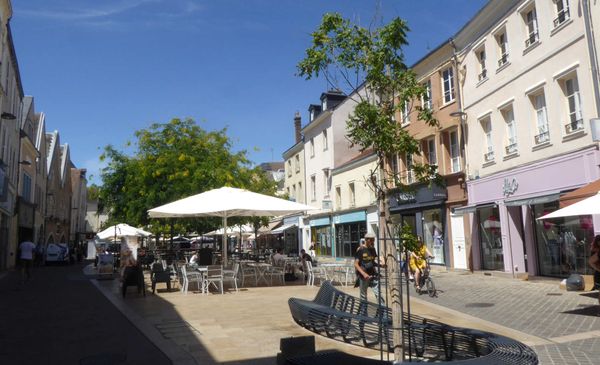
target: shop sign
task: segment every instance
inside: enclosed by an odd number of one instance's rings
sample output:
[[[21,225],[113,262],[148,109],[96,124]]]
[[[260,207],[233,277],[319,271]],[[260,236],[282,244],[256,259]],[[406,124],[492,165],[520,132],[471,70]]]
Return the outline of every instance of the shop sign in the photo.
[[[415,195],[416,194],[403,192],[404,193],[398,193],[395,198],[398,205],[399,205],[416,202],[416,198]]]
[[[509,196],[514,194],[517,190],[519,185],[516,179],[517,178],[512,178],[512,181],[507,178],[505,178],[503,183],[502,192],[503,190],[503,195],[508,198]]]
[[[389,197],[389,205],[391,209],[412,209],[417,207],[422,204],[438,203],[443,204],[443,201],[447,199],[447,192],[445,188],[434,184],[431,186],[427,185],[421,186],[413,191],[407,191],[397,192]]]

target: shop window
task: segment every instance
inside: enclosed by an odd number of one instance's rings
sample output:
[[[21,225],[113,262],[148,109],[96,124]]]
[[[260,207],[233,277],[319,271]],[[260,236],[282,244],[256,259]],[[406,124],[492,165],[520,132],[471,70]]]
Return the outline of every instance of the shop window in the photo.
[[[311,241],[314,246],[316,255],[321,256],[332,256],[331,234],[331,230],[329,226],[323,226],[311,228]]]
[[[445,264],[444,249],[444,231],[441,219],[441,209],[424,210],[422,214],[423,232],[423,239],[428,249],[433,256],[432,263],[441,264]]]
[[[546,220],[535,220],[535,236],[537,248],[540,275],[565,278],[574,273],[586,275],[593,275],[594,271],[588,264],[590,243],[594,237],[592,216],[575,216]],[[533,206],[535,219],[559,209],[559,202],[556,201]]]
[[[484,207],[477,210],[479,224],[480,242],[482,257],[482,268],[485,270],[497,270],[504,271],[503,248],[501,234],[501,225],[499,217],[499,209],[496,207]]]
[[[335,227],[336,235],[335,252],[335,256],[349,258],[354,257],[355,253],[357,250],[360,239],[366,234],[366,222],[355,222],[357,223],[337,224]]]

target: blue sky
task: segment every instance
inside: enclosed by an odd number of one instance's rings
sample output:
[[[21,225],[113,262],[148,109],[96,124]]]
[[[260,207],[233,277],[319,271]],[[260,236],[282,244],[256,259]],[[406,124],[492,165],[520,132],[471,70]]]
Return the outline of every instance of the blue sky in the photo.
[[[209,131],[227,126],[236,150],[247,149],[251,160],[256,163],[282,159],[280,154],[294,144],[293,115],[298,110],[306,123],[308,105],[316,102],[327,86],[324,80],[307,81],[295,76],[296,65],[310,44],[310,35],[325,12],[338,12],[368,26],[379,3],[384,22],[396,16],[406,19],[411,29],[406,56],[409,65],[454,34],[485,4],[486,0],[413,0],[381,1],[353,0],[326,1],[308,0],[57,0],[13,0],[12,30],[25,94],[35,96],[36,110],[46,112],[47,131],[59,130],[62,143],[70,143],[72,161],[78,167],[87,168],[92,182],[99,183],[99,158],[102,147],[108,144],[124,149],[127,141],[134,141],[133,132],[156,122],[166,122],[175,117],[191,117]]]

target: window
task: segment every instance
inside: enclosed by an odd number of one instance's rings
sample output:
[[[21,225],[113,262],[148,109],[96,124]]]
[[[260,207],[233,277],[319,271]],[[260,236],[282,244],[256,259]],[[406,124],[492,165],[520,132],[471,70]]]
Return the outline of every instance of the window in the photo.
[[[287,176],[290,177],[292,176],[292,165],[291,160],[288,160],[287,163]]]
[[[498,53],[500,56],[498,60],[498,66],[499,68],[503,66],[508,63],[508,48],[507,37],[505,32],[502,32],[496,35],[496,39],[498,47]]]
[[[328,148],[328,139],[327,130],[323,130],[322,134],[323,144],[323,151],[326,151]]]
[[[444,104],[450,103],[455,99],[454,88],[454,83],[453,70],[451,66],[442,72],[442,84]]]
[[[350,207],[355,207],[355,202],[356,204],[355,197],[355,186],[354,182],[350,182],[349,185],[349,201]]]
[[[583,123],[581,107],[581,99],[579,91],[578,82],[576,77],[572,76],[564,81],[564,88],[567,100],[568,108],[568,121],[565,127],[566,133],[570,134],[583,129],[584,126]]]
[[[481,123],[482,127],[485,137],[486,144],[486,148],[484,151],[484,162],[489,162],[494,160],[493,142],[492,137],[492,127],[490,117],[482,120]]]
[[[323,111],[327,110],[327,98],[325,98],[327,97],[323,98],[322,103],[322,109]]]
[[[406,172],[406,180],[407,184],[412,184],[414,181],[413,160],[413,158],[412,154],[406,154],[405,160]]]
[[[312,175],[311,178],[311,199],[312,201],[316,201],[316,179],[315,175]]]
[[[478,62],[479,66],[478,82],[482,81],[486,79],[487,79],[486,58],[485,48],[482,47],[482,48],[477,51],[476,52]]]
[[[409,105],[408,101],[405,101],[402,106],[402,112],[401,110],[402,120],[402,125],[408,125],[410,122],[409,109]]]
[[[335,191],[336,189],[336,207],[337,209],[341,209],[341,186],[336,186]]]
[[[423,107],[423,108],[431,110],[432,108],[432,99],[431,82],[429,79],[427,82],[422,85],[425,89],[425,94],[421,99],[421,103]]]
[[[524,13],[524,21],[525,21],[527,37],[525,41],[525,48],[527,48],[534,44],[538,42],[539,38],[538,31],[538,27],[535,8],[532,8]]]
[[[311,138],[310,141],[310,156],[311,158],[314,157],[315,153],[314,142],[314,138]]]
[[[507,155],[513,154],[517,152],[516,124],[514,118],[514,113],[512,107],[508,107],[501,111],[502,114],[506,123],[506,131],[507,139],[505,149]]]
[[[329,176],[330,172],[329,169],[324,169],[324,180],[323,178],[324,186],[323,184],[324,190],[324,194],[325,196],[329,196],[330,188],[330,180]]]
[[[556,8],[556,13],[557,17],[555,18],[553,22],[554,28],[556,28],[570,19],[570,14],[568,0],[554,0],[554,1]]]
[[[461,168],[460,163],[460,153],[459,146],[458,135],[457,131],[451,131],[450,134],[450,146],[451,168],[451,173],[459,172]]]
[[[399,170],[397,155],[390,155],[389,158],[392,172],[394,179],[398,176]]]
[[[298,192],[297,201],[303,203],[304,201],[303,195],[302,184],[300,181],[298,184]]]
[[[437,165],[437,159],[435,142],[435,138],[431,138],[427,140],[427,159],[429,164],[432,165]]]
[[[295,172],[298,173],[300,172],[300,157],[298,153],[295,157]]]
[[[535,112],[536,124],[536,130],[534,140],[535,144],[538,145],[549,141],[549,128],[548,123],[547,112],[544,93],[542,93],[532,96],[532,100]]]
[[[22,184],[22,188],[21,195],[26,202],[31,202],[32,183],[32,179],[31,178],[27,173],[23,173],[22,180],[23,178]]]
[[[294,185],[296,184],[292,185],[292,195],[290,197],[294,199],[296,199],[297,194],[296,185]]]

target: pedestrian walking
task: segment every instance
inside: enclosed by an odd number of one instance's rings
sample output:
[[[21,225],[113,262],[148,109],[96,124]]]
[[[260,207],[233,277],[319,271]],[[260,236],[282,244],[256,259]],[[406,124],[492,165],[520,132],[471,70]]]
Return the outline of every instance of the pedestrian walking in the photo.
[[[31,267],[33,259],[35,248],[36,250],[36,245],[28,239],[26,239],[19,245],[20,252],[20,256],[22,275],[22,282],[29,281],[31,278]]]
[[[376,267],[385,267],[385,265],[379,263],[377,253],[374,247],[375,235],[372,233],[368,233],[364,236],[365,242],[365,247],[359,249],[356,253],[354,264],[358,278],[358,285],[360,288],[360,297],[361,301],[367,301],[367,291],[370,286],[378,302],[384,299],[380,297],[379,288],[379,279],[377,275]]]

